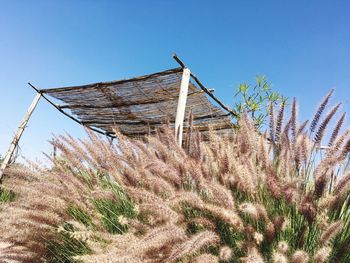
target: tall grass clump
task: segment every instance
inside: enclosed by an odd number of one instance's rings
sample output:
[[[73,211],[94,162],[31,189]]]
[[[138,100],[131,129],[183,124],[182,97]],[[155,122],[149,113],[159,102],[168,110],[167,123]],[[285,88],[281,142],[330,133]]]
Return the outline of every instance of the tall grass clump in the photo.
[[[350,129],[341,134],[345,116],[341,115],[332,129],[328,129],[339,108],[338,104],[325,113],[331,93],[322,101],[308,129],[307,122],[298,123],[296,103],[294,99],[289,114],[284,101],[277,110],[270,106],[270,127],[268,132],[262,133],[245,115],[240,119],[239,126],[227,137],[219,136],[212,130],[204,140],[195,130],[186,135],[183,149],[177,145],[171,129],[165,127],[143,141],[128,139],[116,131],[115,144],[89,133],[89,140],[76,140],[68,135],[55,137],[51,143],[62,153],[53,161],[52,168],[8,169],[3,186],[16,193],[16,198],[5,205],[0,213],[0,262],[244,262],[248,263],[271,262],[277,263],[336,262],[350,262],[350,174],[348,167],[350,144]]]

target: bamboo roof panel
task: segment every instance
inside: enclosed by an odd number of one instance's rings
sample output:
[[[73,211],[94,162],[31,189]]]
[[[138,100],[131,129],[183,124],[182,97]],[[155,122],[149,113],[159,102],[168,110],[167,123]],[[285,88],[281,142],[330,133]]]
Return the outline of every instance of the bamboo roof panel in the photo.
[[[173,127],[175,120],[182,73],[182,67],[134,78],[108,82],[103,82],[77,86],[46,89],[39,90],[41,93],[54,98],[62,103],[58,107],[63,111],[68,110],[85,126],[96,128],[108,134],[113,133],[113,127],[117,127],[123,134],[133,137],[143,136],[153,131],[162,125],[167,124]],[[186,119],[189,115],[190,111],[192,111],[194,127],[204,134],[208,131],[208,126],[223,133],[232,133],[232,123],[229,114],[211,103],[204,92],[190,81],[185,114]],[[188,124],[185,120],[184,131],[186,132]]]

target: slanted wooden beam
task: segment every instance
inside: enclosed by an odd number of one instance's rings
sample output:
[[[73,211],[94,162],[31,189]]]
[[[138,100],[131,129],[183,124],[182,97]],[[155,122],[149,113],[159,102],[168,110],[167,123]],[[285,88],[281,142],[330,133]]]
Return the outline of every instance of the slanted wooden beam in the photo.
[[[39,101],[41,97],[41,93],[38,93],[33,100],[32,103],[28,109],[28,110],[19,126],[17,131],[13,139],[4,159],[1,165],[0,170],[0,183],[1,183],[4,172],[11,159],[14,152],[25,129],[30,118]]]
[[[44,93],[29,82],[28,81],[28,85],[32,88],[39,94],[50,104],[54,107],[60,112],[72,120],[76,122],[84,127],[86,127],[95,132],[100,134],[109,136],[110,137],[115,137],[115,136],[111,134],[107,134],[107,133],[94,128],[90,126],[84,125],[84,123],[79,120],[66,112],[50,100],[48,99]]]
[[[188,68],[184,68],[183,71],[180,88],[179,96],[176,115],[175,124],[175,136],[177,141],[180,146],[182,145],[183,125],[185,113],[188,90],[189,82],[191,74],[190,70]]]
[[[238,117],[238,113],[235,111],[231,109],[217,98],[210,89],[206,88],[196,76],[191,72],[190,74],[192,78],[205,93],[210,97],[219,105],[225,110],[231,114],[232,114],[233,117]],[[185,68],[186,66],[182,60],[175,54],[173,54],[173,57],[182,68]]]

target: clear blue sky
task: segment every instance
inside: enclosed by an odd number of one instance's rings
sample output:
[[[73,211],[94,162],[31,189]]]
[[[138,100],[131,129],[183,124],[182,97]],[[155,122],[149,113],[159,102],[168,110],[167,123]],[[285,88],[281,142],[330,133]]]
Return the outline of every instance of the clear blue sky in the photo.
[[[29,80],[41,88],[112,80],[155,72],[177,66],[171,58],[171,53],[176,52],[206,85],[215,89],[218,97],[228,104],[232,104],[234,89],[240,82],[252,82],[257,74],[265,74],[273,84],[274,89],[289,97],[295,96],[299,99],[301,117],[309,118],[323,95],[333,86],[336,90],[335,101],[340,100],[345,102],[343,109],[349,112],[350,85],[350,1],[323,0],[277,1],[246,0],[236,1],[57,1],[0,1],[0,85],[1,89],[0,154],[4,155],[13,134],[35,94],[26,84]],[[52,133],[60,134],[66,131],[76,136],[83,136],[83,130],[42,100],[31,120],[20,144],[23,154],[31,159],[42,158],[41,151],[50,152],[48,141]]]

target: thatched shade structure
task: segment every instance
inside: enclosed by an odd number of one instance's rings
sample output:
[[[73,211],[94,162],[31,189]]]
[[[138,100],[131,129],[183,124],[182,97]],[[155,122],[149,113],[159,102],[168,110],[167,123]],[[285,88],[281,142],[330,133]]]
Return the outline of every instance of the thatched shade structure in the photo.
[[[132,137],[141,137],[154,131],[162,125],[167,124],[173,127],[175,122],[182,76],[184,69],[180,67],[148,75],[122,80],[96,83],[79,86],[63,87],[38,90],[46,98],[52,97],[60,101],[60,105],[54,104],[59,110],[69,115],[65,110],[69,110],[76,120],[81,124],[109,135],[113,133],[112,128],[117,127],[124,135]],[[193,115],[193,125],[201,132],[205,134],[208,130],[209,125],[213,129],[223,133],[232,132],[232,126],[230,114],[215,106],[211,103],[207,97],[207,93],[190,81],[188,87],[187,100],[185,110],[184,132],[189,124],[185,121],[191,110]]]
[[[191,114],[193,127],[205,137],[210,127],[218,133],[230,137],[233,133],[231,117],[237,117],[236,113],[214,96],[185,65],[174,53],[173,58],[177,61],[180,67],[148,75],[122,80],[107,82],[102,82],[78,86],[44,89],[39,89],[30,83],[28,83],[37,93],[23,119],[13,139],[0,168],[0,184],[5,170],[16,148],[28,122],[41,97],[65,115],[74,121],[94,131],[113,138],[113,127],[117,128],[126,136],[139,138],[151,133],[164,124],[174,127],[177,144],[182,145],[182,134],[187,131],[189,123],[185,119]],[[213,105],[209,100],[208,96],[221,107],[219,108]],[[57,104],[53,99],[57,100],[62,104]],[[197,85],[190,81],[191,77]]]

